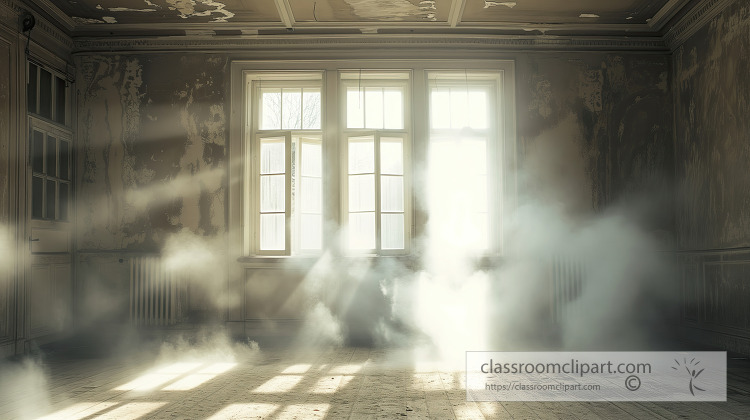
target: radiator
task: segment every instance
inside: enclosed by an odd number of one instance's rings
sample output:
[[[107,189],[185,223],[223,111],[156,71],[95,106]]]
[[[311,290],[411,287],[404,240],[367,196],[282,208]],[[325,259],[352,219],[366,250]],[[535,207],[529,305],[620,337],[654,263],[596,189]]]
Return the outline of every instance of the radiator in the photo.
[[[182,311],[182,304],[184,296],[184,282],[180,281],[179,277],[166,270],[163,262],[159,256],[139,256],[130,259],[130,321],[136,325],[171,325],[176,323]]]
[[[565,317],[570,315],[571,307],[569,304],[575,300],[581,295],[586,275],[586,270],[584,264],[572,257],[560,256],[553,257],[550,265],[551,297],[551,314],[553,323],[560,323]]]

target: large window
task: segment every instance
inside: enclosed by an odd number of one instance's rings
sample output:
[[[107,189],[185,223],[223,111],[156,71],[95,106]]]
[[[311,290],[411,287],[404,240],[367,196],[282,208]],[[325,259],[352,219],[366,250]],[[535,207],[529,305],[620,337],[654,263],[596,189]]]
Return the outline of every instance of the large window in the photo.
[[[512,66],[507,62],[495,62],[476,69],[442,69],[433,61],[422,66],[396,65],[389,69],[381,63],[373,68],[340,68],[344,63],[329,62],[317,66],[303,62],[280,71],[270,65],[253,67],[250,63],[233,64],[233,81],[243,81],[245,88],[233,94],[233,105],[242,104],[241,123],[232,134],[232,169],[241,179],[230,192],[230,224],[244,219],[238,239],[244,256],[317,254],[331,247],[347,252],[386,255],[410,253],[416,240],[426,236],[478,253],[497,252],[502,243],[501,225],[505,184],[503,173],[508,140],[512,138],[512,113],[500,106],[512,84]]]

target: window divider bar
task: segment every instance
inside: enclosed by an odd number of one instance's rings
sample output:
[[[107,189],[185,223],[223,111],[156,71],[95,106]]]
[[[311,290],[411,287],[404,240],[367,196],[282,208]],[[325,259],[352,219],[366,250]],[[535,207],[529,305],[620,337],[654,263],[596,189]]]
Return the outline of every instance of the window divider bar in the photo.
[[[291,227],[292,223],[292,204],[291,200],[292,194],[292,139],[291,132],[287,131],[285,134],[285,240],[284,255],[291,255],[291,239],[292,231]]]
[[[381,226],[381,185],[380,178],[381,172],[380,163],[380,132],[374,132],[374,159],[375,181],[375,250],[379,252],[382,248],[381,237],[382,237]]]

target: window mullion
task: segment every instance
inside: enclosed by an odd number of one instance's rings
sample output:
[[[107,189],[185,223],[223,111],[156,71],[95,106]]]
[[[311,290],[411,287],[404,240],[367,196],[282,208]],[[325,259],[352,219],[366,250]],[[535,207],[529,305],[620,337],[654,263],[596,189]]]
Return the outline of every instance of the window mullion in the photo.
[[[291,255],[291,237],[292,231],[291,227],[292,221],[292,205],[291,201],[292,193],[292,139],[291,132],[287,131],[285,134],[285,255]]]
[[[374,153],[375,203],[375,248],[378,253],[381,249],[381,239],[382,235],[381,230],[381,182],[380,175],[381,171],[380,164],[380,132],[376,131],[374,134]]]

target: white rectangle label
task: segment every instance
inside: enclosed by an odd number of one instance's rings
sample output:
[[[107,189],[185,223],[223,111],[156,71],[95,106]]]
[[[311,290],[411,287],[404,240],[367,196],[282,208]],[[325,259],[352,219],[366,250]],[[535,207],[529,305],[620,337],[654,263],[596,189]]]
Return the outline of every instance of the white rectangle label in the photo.
[[[726,401],[726,352],[482,352],[468,351],[466,355],[466,398],[470,401]]]

